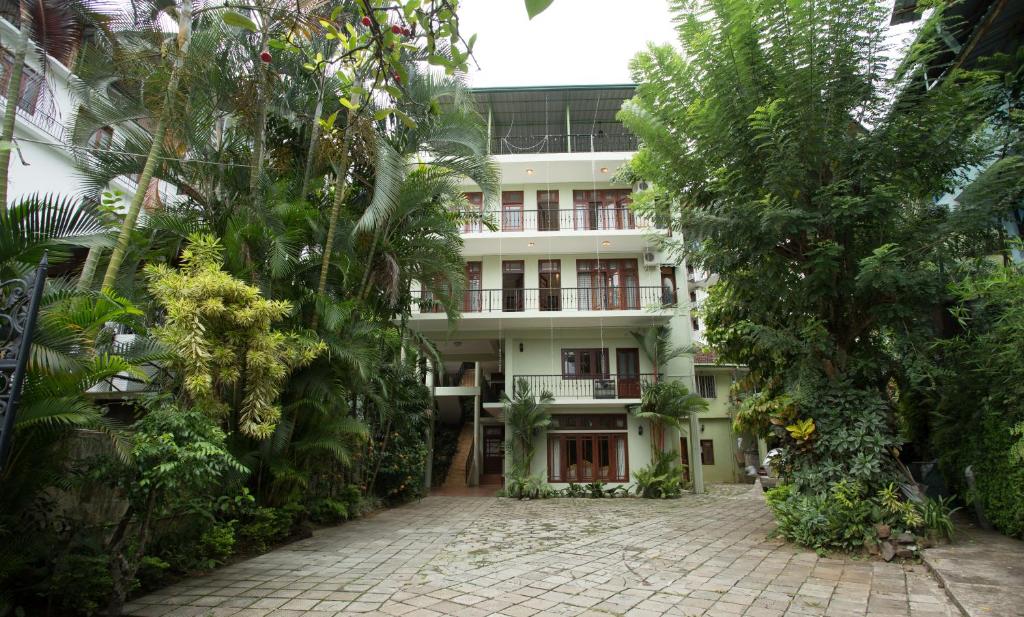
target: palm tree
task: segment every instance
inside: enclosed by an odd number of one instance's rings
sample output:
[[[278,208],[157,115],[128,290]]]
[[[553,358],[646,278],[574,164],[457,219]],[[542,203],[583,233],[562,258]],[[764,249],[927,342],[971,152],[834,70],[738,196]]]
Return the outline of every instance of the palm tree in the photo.
[[[679,381],[667,381],[653,383],[644,387],[639,408],[634,413],[636,418],[649,421],[651,426],[652,461],[657,461],[659,455],[665,451],[665,437],[666,429],[680,430],[692,415],[707,409],[707,402],[699,396],[691,392]]]
[[[511,459],[512,475],[519,477],[529,476],[535,449],[535,439],[538,432],[551,424],[550,406],[554,401],[553,395],[546,390],[534,395],[529,383],[520,377],[516,382],[512,399],[504,394],[502,399],[505,420],[510,432],[508,444],[512,455]]]
[[[654,376],[653,380],[656,384],[660,379],[661,373],[670,361],[685,356],[692,352],[689,348],[678,346],[673,346],[671,339],[672,335],[671,327],[667,325],[653,326],[641,331],[634,331],[630,332],[643,352],[652,363]]]

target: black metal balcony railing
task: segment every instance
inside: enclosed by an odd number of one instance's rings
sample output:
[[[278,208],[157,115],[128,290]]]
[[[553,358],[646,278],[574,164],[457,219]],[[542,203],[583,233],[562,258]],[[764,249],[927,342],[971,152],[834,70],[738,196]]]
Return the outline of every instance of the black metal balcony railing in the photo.
[[[591,134],[547,135],[542,134],[523,136],[492,136],[490,154],[568,153],[617,152],[631,152],[637,150],[639,142],[635,135],[629,134],[608,135],[604,134]]]
[[[607,287],[499,289],[466,290],[464,294],[462,312],[469,313],[544,311],[581,311],[638,310],[651,306],[667,306],[676,304],[676,294],[672,289],[655,286],[623,286],[619,287]],[[429,292],[421,291],[418,300],[420,313],[443,312],[443,308]]]
[[[512,232],[535,231],[545,232],[566,231],[619,230],[647,229],[651,226],[642,219],[638,219],[627,205],[605,208],[591,208],[536,210],[506,209],[501,212],[487,212],[482,216],[497,232]],[[488,232],[492,229],[481,220],[471,220],[463,224],[463,233],[473,233]]]
[[[641,397],[642,389],[655,381],[653,374],[641,373],[643,374],[625,375],[607,374],[599,376],[578,377],[563,375],[516,375],[512,377],[512,396],[516,396],[516,391],[521,380],[528,384],[532,393],[537,394],[546,390],[557,398],[588,399],[637,399]],[[678,377],[661,375],[659,379],[663,381],[682,379]]]

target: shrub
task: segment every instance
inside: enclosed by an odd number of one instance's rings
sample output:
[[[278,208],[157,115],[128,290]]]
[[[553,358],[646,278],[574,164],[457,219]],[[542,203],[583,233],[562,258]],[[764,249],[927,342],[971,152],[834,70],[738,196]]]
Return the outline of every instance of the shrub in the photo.
[[[332,498],[321,498],[314,501],[309,508],[309,516],[311,521],[320,524],[335,524],[347,520],[349,513],[346,503]]]
[[[508,497],[520,499],[539,499],[552,497],[557,492],[539,476],[526,476],[524,477],[513,477],[507,480],[505,489],[505,493]]]
[[[635,486],[634,490],[636,494],[645,498],[672,498],[681,496],[683,488],[683,477],[684,469],[678,461],[679,455],[676,450],[665,452],[655,454],[656,460],[650,464],[634,472]]]
[[[238,539],[247,552],[265,552],[273,545],[283,541],[290,535],[292,528],[292,516],[285,510],[266,507],[256,507],[252,512],[250,520],[240,522],[237,532]]]
[[[74,551],[59,559],[55,565],[46,595],[47,600],[62,614],[75,614],[89,616],[99,614],[109,600],[114,582],[111,574],[109,557],[99,548],[77,547]]]

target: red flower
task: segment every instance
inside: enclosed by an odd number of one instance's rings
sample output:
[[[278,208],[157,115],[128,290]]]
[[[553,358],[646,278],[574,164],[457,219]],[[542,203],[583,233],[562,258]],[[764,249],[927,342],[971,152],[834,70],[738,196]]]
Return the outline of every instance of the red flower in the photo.
[[[372,23],[372,19],[368,16],[364,16],[361,20],[362,25],[369,27]]]
[[[394,81],[400,83],[401,81],[401,76],[397,73],[393,73],[393,77]]]
[[[408,36],[411,34],[411,30],[405,27],[402,27],[401,31],[404,36]]]
[[[392,33],[397,35],[402,33],[402,29],[403,28],[398,25],[392,25],[391,28]]]
[[[260,53],[260,59],[265,63],[270,63],[273,59],[271,54],[269,51],[265,50]]]

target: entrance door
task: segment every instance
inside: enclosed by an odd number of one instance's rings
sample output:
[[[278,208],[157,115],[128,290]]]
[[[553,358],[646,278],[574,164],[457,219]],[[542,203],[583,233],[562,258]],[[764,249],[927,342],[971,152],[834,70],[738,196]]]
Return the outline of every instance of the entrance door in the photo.
[[[523,199],[524,195],[523,191],[502,191],[502,231],[511,232],[523,231],[524,227],[524,208]]]
[[[680,447],[682,463],[684,467],[684,472],[683,476],[685,481],[690,481],[690,461],[688,451],[688,441],[687,437],[680,437]]]
[[[524,279],[525,275],[524,266],[524,261],[520,260],[514,261],[503,261],[502,268],[502,293],[503,299],[502,310],[505,312],[518,312],[524,310]]]
[[[485,425],[483,429],[482,472],[481,483],[498,483],[503,473],[504,453],[504,425]]]
[[[620,348],[616,352],[617,364],[618,398],[640,398],[641,392],[639,369],[639,356],[638,349],[634,348],[628,348],[624,349]]]
[[[464,312],[480,312],[482,309],[482,262],[477,261],[466,263],[466,285],[464,301]]]

